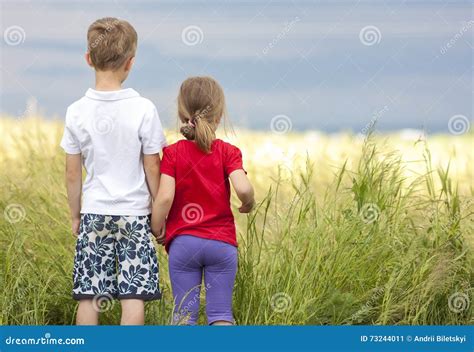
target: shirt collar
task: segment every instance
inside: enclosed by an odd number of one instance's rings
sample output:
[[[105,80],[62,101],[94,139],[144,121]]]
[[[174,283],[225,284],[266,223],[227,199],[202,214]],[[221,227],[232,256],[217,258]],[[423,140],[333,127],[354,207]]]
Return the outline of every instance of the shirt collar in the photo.
[[[106,101],[126,99],[140,96],[138,92],[131,88],[123,89],[115,91],[100,91],[90,88],[86,92],[85,96],[92,99],[99,100],[106,100]]]

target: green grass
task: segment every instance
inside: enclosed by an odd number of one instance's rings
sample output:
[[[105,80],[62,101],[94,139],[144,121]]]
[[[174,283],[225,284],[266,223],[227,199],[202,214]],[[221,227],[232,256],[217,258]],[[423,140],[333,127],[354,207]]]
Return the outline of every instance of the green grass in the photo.
[[[428,148],[425,154],[426,172],[409,180],[403,177],[406,166],[395,152],[383,150],[374,139],[369,139],[364,145],[352,171],[342,159],[331,182],[323,191],[313,172],[318,168],[309,159],[306,169],[294,172],[292,179],[276,177],[257,189],[259,204],[255,212],[247,217],[238,216],[239,240],[239,267],[234,296],[234,312],[238,324],[473,324],[473,238],[472,195],[459,195],[455,182],[449,177],[449,169],[432,169]],[[75,240],[70,234],[63,173],[63,155],[57,146],[51,147],[43,132],[32,130],[14,143],[16,157],[2,159],[0,166],[0,208],[4,214],[0,218],[0,324],[73,324],[77,303],[71,299],[73,257]],[[165,252],[159,248],[160,278],[164,298],[158,302],[147,303],[147,324],[170,324],[172,303]],[[110,310],[102,314],[100,321],[106,325],[119,323],[120,306],[116,302]],[[19,222],[10,222],[15,216],[15,204],[19,205]],[[58,141],[60,129],[53,131],[53,140]],[[200,322],[205,324],[204,313]]]

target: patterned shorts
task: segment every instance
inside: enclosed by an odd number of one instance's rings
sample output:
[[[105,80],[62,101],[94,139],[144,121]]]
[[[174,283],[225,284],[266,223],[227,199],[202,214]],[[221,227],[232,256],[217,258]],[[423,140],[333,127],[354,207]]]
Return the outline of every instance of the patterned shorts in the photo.
[[[89,214],[82,214],[81,218],[79,235],[77,241],[73,275],[73,298],[77,300],[84,299],[92,299],[105,296],[121,299],[130,299],[153,300],[161,298],[158,282],[159,278],[159,268],[155,249],[151,239],[150,216],[116,216]]]

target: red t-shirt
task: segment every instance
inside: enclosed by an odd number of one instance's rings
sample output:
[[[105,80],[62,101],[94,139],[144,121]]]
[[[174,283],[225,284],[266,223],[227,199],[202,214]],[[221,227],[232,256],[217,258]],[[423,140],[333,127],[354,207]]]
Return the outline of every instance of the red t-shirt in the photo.
[[[166,232],[165,247],[167,251],[173,239],[179,235],[191,235],[203,238],[222,241],[237,246],[235,224],[230,205],[230,191],[229,174],[238,169],[243,169],[241,150],[236,147],[217,138],[212,144],[209,155],[199,149],[193,141],[181,140],[163,149],[163,157],[161,163],[161,173],[175,178],[176,186],[174,200],[166,222]]]

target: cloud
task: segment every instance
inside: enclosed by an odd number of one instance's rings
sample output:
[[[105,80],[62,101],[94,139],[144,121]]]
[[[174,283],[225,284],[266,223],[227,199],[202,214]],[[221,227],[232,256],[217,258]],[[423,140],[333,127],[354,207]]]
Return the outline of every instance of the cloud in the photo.
[[[97,2],[33,1],[26,2],[7,2],[2,4],[2,30],[14,24],[23,27],[27,36],[21,46],[9,46],[2,42],[2,110],[12,112],[20,111],[29,95],[35,95],[49,113],[62,113],[67,105],[82,95],[92,81],[94,73],[84,64],[85,34],[88,25],[95,19],[106,15],[126,18],[135,25],[139,34],[139,47],[136,67],[127,83],[157,103],[163,118],[170,121],[174,119],[173,105],[179,83],[189,75],[206,74],[215,76],[225,87],[231,113],[237,121],[250,126],[264,128],[271,117],[282,113],[294,117],[295,128],[326,126],[332,128],[358,127],[374,110],[399,96],[399,101],[385,116],[394,123],[418,125],[427,119],[439,123],[456,107],[465,108],[471,102],[472,83],[468,78],[472,70],[472,37],[464,34],[444,55],[439,51],[462,27],[469,18],[469,4],[465,2],[420,2],[416,3],[360,1],[321,1],[317,5],[306,1],[274,2],[265,7],[265,2],[177,1]],[[359,36],[361,29],[368,25],[376,26],[381,34],[380,42],[373,46],[362,45]],[[198,45],[187,45],[182,39],[183,29],[191,25],[198,26],[203,33]]]

